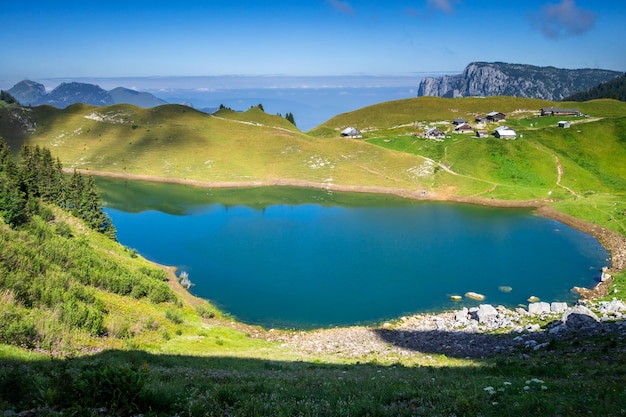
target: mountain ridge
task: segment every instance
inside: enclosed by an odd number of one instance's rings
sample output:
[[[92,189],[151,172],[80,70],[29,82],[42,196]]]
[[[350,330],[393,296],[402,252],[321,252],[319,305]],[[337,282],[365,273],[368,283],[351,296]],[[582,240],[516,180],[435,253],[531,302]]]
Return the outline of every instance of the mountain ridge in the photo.
[[[7,91],[18,100],[21,104],[34,106],[47,104],[60,108],[65,108],[71,104],[80,103],[99,106],[104,106],[118,104],[132,104],[141,107],[153,107],[168,103],[149,93],[137,91],[123,87],[118,87],[108,91],[94,84],[75,82],[62,83],[51,91],[47,92],[43,84],[30,80],[24,80],[19,82]]]
[[[512,64],[500,62],[471,62],[461,74],[436,77],[426,77],[422,79],[419,85],[417,96],[434,96],[451,98],[477,96],[508,96],[543,99],[553,101],[559,101],[575,93],[587,90],[599,84],[618,77],[622,72],[598,69],[562,69],[554,67],[543,67],[524,64]]]

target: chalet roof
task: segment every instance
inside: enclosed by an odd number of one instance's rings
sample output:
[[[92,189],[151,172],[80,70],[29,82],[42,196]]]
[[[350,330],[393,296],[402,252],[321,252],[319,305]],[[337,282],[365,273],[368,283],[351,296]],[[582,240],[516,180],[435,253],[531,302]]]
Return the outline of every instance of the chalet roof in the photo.
[[[579,109],[567,109],[555,107],[544,107],[546,108],[541,108],[541,111],[544,112],[565,113],[579,113]]]
[[[495,111],[493,111],[489,113],[488,112],[486,116],[488,117],[490,116],[492,117],[496,115],[500,114],[504,115],[503,114],[502,112]]]
[[[469,121],[463,118],[457,118],[452,121],[453,124],[457,124],[458,125],[463,124],[468,122]]]
[[[464,123],[458,124],[455,130],[473,130],[473,128],[468,122]]]
[[[444,135],[444,132],[441,130],[435,127],[434,127],[427,129],[424,134],[427,135]]]
[[[513,139],[517,135],[515,131],[509,128],[505,128],[507,129],[496,129],[495,132],[496,137],[500,138],[501,137],[513,137]]]
[[[359,130],[353,127],[348,127],[342,131],[341,134],[341,135],[346,136],[353,136],[360,135],[361,133]]]

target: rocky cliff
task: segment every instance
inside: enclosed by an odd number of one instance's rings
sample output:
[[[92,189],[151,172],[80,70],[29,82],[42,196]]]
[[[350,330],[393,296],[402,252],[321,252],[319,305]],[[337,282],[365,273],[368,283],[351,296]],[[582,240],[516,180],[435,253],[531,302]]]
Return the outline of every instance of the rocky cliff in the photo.
[[[599,84],[620,76],[622,72],[596,69],[578,69],[574,70],[518,64],[474,62],[469,64],[461,74],[438,77],[425,77],[419,85],[418,96],[462,97],[475,96],[512,96],[544,99],[554,101],[558,101],[574,93],[587,90]]]

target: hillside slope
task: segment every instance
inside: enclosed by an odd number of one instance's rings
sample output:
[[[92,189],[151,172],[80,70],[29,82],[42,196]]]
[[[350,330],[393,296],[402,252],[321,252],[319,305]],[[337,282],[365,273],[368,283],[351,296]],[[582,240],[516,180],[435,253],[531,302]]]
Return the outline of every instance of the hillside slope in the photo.
[[[135,178],[176,182],[185,181],[204,186],[238,186],[291,185],[330,188],[349,191],[389,192],[405,196],[434,199],[451,199],[484,203],[506,200],[523,201],[531,206],[553,201],[573,201],[582,196],[598,199],[606,195],[595,214],[586,213],[584,219],[599,222],[621,233],[626,233],[623,210],[626,172],[626,153],[623,138],[626,103],[613,100],[600,100],[582,103],[558,103],[563,107],[578,107],[587,117],[564,117],[573,125],[569,130],[556,127],[561,117],[538,117],[539,108],[558,106],[553,101],[508,97],[468,98],[447,99],[432,96],[383,103],[336,116],[308,134],[301,132],[284,118],[267,114],[256,107],[242,113],[223,110],[211,116],[185,106],[168,105],[147,109],[126,105],[103,107],[74,105],[62,111],[48,106],[0,110],[0,131],[15,151],[24,143],[51,147],[66,168],[108,173]],[[492,135],[479,141],[468,134],[454,134],[452,120],[461,117],[474,123],[474,118],[495,110],[506,113],[506,121],[484,125]],[[444,139],[436,141],[416,137],[413,133],[434,125],[447,132]],[[518,140],[505,141],[494,138],[492,132],[497,127],[505,124],[517,130]],[[339,133],[349,125],[363,131],[363,139],[340,138]],[[562,209],[575,216],[581,205],[574,206]]]
[[[21,122],[0,124],[0,133],[15,150],[23,144],[37,144],[51,148],[60,158],[65,167],[118,173],[229,183],[282,180],[295,180],[329,184],[384,186],[403,188],[430,187],[431,179],[423,183],[409,171],[425,162],[418,156],[386,150],[360,141],[328,140],[307,136],[283,118],[266,114],[254,108],[244,113],[234,113],[211,116],[184,106],[168,105],[150,109],[142,109],[124,104],[102,108],[82,105],[73,105],[63,111],[43,106],[19,112]],[[11,113],[5,113],[4,121],[16,119]],[[28,122],[28,131],[20,130]]]

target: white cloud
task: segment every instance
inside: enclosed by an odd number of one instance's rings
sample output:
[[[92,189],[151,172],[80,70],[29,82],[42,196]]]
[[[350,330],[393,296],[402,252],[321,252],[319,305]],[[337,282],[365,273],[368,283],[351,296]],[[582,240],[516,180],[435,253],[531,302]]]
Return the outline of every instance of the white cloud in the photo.
[[[529,16],[531,21],[535,27],[542,31],[547,37],[554,38],[560,38],[582,34],[590,30],[594,27],[596,19],[596,15],[592,12],[581,8],[576,5],[574,0],[561,0],[561,2],[556,4],[552,3],[543,6],[540,13]]]
[[[447,14],[455,13],[455,6],[460,2],[457,0],[427,0],[428,6],[439,10]]]
[[[326,0],[326,2],[330,4],[333,8],[342,13],[349,15],[354,15],[355,13],[354,9],[352,7],[347,1],[335,0]]]

